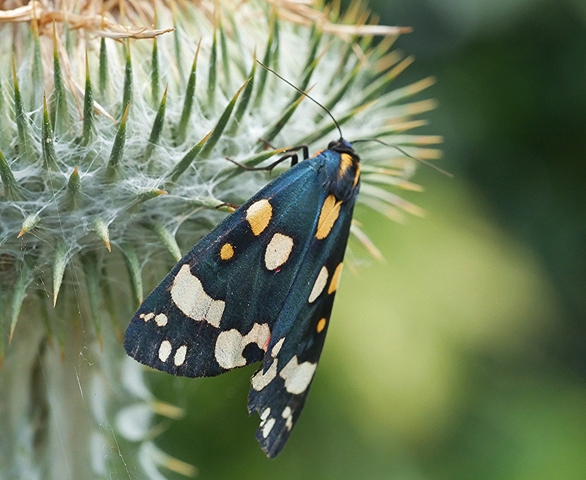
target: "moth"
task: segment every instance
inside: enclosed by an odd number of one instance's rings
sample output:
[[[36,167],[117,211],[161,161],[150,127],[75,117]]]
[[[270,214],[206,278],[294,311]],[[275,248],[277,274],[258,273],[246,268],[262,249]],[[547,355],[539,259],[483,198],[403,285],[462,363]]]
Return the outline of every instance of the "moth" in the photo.
[[[304,406],[317,366],[327,332],[334,299],[342,271],[344,254],[350,231],[353,210],[360,186],[360,159],[349,142],[341,138],[330,143],[326,149],[309,158],[304,146],[304,161],[296,163],[296,154],[290,155],[294,165],[271,182],[219,224],[187,253],[143,302],[128,327],[125,339],[125,351],[139,362],[174,375],[193,377],[212,377],[233,369],[261,361],[261,366],[252,378],[248,402],[249,413],[258,412],[261,420],[256,436],[267,456],[274,457],[281,452]]]

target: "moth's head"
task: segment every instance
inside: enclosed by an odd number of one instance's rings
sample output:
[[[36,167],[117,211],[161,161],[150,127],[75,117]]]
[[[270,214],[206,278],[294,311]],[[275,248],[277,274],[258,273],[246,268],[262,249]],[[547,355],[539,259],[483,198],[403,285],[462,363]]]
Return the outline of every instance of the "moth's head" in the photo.
[[[360,161],[359,157],[356,153],[351,143],[346,140],[342,137],[337,140],[333,141],[328,144],[328,150],[332,150],[338,153],[342,154],[344,153],[348,154],[357,161]]]

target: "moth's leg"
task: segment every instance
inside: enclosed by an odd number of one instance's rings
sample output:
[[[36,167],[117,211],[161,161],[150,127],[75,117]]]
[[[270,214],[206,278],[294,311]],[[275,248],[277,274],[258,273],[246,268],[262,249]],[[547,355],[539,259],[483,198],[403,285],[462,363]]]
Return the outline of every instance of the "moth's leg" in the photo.
[[[302,145],[293,146],[286,149],[283,153],[296,152],[302,149],[303,153],[303,160],[309,159],[309,154],[308,145],[304,144],[300,144]],[[260,137],[259,141],[263,143],[265,146],[274,150],[277,149],[273,145]],[[292,158],[292,162],[291,167],[298,163],[298,159],[294,159],[293,157],[285,157],[288,158]]]
[[[303,154],[303,160],[307,160],[309,157],[309,152],[308,145],[304,144],[300,145],[299,145],[288,148],[285,152],[285,153],[294,152],[298,152],[301,150]],[[295,163],[292,163],[292,166],[296,164],[298,160],[296,156]]]
[[[234,160],[227,156],[225,158],[239,167],[245,170],[250,171],[270,171],[285,160],[294,156],[296,157],[296,153],[292,153],[294,154],[289,154],[281,157],[274,162],[267,166],[261,167],[251,167]],[[294,163],[297,163],[296,159]]]
[[[226,159],[243,169],[249,171],[271,171],[278,165],[287,159],[291,159],[291,166],[295,165],[299,162],[298,153],[300,149],[303,154],[303,160],[309,159],[309,151],[307,145],[301,145],[297,146],[291,147],[284,151],[285,154],[280,157],[275,161],[267,166],[261,167],[250,167],[234,160],[230,157],[226,157]]]

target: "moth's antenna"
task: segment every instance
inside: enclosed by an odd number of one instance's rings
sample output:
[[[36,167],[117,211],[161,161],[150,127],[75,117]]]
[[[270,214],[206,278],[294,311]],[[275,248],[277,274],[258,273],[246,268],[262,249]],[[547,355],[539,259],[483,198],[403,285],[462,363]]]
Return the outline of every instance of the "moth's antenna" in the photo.
[[[330,117],[333,121],[340,134],[340,138],[343,138],[342,132],[339,124],[334,117],[330,111],[323,105],[313,98],[308,94],[299,88],[279,74],[274,70],[264,64],[258,60],[255,61],[262,67],[273,74],[293,88],[299,93],[303,95],[310,100],[323,109]]]
[[[406,156],[418,162],[434,169],[440,173],[452,178],[455,176],[432,163],[409,154],[403,149],[395,145],[387,143],[379,139],[375,138],[368,138],[366,139],[361,139],[353,141],[350,143],[371,142],[376,142],[395,149],[397,150]]]

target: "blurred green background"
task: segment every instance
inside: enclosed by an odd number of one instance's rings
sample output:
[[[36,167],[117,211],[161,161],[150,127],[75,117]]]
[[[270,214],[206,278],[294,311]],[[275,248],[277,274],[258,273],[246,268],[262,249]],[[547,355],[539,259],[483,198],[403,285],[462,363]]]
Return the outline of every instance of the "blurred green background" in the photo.
[[[397,46],[418,59],[397,81],[400,86],[433,74],[439,82],[420,98],[437,97],[441,107],[430,115],[431,124],[420,133],[441,134],[446,138],[441,166],[455,174],[453,181],[424,166],[414,178],[427,192],[408,196],[428,211],[427,218],[409,218],[404,225],[381,221],[377,213],[358,211],[363,227],[387,257],[384,265],[367,259],[355,273],[347,268],[336,301],[332,325],[309,400],[284,452],[275,460],[267,460],[254,438],[259,418],[246,416],[246,399],[254,366],[213,379],[194,380],[151,374],[158,397],[185,408],[186,418],[165,425],[158,444],[178,458],[196,465],[202,479],[542,479],[586,479],[586,96],[586,2],[582,0],[395,0],[370,3],[383,24],[414,26],[414,32],[399,39]]]

